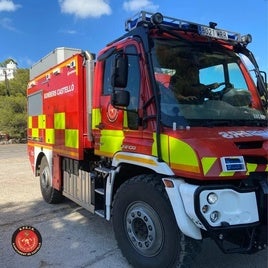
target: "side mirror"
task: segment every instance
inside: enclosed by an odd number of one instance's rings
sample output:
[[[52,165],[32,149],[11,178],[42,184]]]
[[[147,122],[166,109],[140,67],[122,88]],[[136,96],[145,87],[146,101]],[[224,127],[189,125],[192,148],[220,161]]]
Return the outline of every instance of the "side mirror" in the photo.
[[[123,107],[127,107],[129,105],[130,99],[130,95],[129,91],[125,90],[114,90],[111,96],[111,104],[116,107],[118,106]]]
[[[111,83],[112,87],[115,88],[115,87],[124,88],[127,86],[128,72],[128,57],[120,54],[116,56],[115,60],[115,64],[112,76]]]

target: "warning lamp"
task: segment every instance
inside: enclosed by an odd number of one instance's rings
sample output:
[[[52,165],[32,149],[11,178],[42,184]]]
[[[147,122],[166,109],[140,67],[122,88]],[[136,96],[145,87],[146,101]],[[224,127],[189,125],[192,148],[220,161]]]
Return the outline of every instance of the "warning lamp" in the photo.
[[[209,209],[209,206],[208,205],[204,205],[202,208],[202,212],[205,213],[207,213]]]
[[[163,15],[160,13],[158,12],[154,14],[151,16],[151,21],[152,23],[157,25],[162,23],[163,21]]]
[[[244,43],[242,44],[247,45],[252,42],[252,36],[249,34],[241,36],[241,43]]]

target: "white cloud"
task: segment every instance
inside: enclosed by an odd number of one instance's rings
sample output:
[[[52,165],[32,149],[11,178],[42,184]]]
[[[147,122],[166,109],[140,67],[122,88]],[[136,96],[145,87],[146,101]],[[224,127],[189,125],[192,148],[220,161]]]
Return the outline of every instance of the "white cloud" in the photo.
[[[10,12],[15,11],[22,6],[19,6],[21,5],[16,4],[11,0],[0,0],[0,12],[6,11]]]
[[[85,18],[97,18],[102,16],[103,15],[110,15],[112,12],[111,8],[108,1],[106,0],[59,0],[61,11],[63,13],[75,15],[76,17],[84,19]]]
[[[17,32],[16,28],[12,25],[12,20],[8,18],[1,18],[0,21],[0,25],[1,27],[10,31]]]
[[[66,30],[65,33],[68,34],[72,35],[77,34],[77,31],[75,30]]]
[[[156,10],[160,7],[159,6],[154,4],[152,1],[148,0],[128,0],[130,1],[126,1],[123,3],[123,7],[126,11],[130,11],[133,12],[142,10],[151,11],[158,11]]]
[[[61,30],[58,32],[65,34],[73,35],[77,34],[77,31],[76,30],[66,29],[65,30]]]
[[[32,59],[27,56],[23,56],[25,57],[21,57],[19,60],[20,64],[17,65],[22,66],[21,68],[30,68],[35,62],[36,64],[36,62],[32,60]],[[17,60],[16,62],[18,62]]]

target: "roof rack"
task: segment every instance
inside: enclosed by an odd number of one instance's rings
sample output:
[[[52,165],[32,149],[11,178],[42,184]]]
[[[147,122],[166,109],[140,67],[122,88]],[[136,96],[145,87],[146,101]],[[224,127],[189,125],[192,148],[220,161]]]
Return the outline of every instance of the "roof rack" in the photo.
[[[144,25],[148,27],[150,25],[157,25],[157,24],[165,26],[172,29],[184,30],[185,31],[197,32],[199,35],[208,37],[208,38],[224,40],[231,43],[240,43],[246,45],[252,41],[252,37],[249,35],[242,36],[238,33],[220,29],[215,28],[218,24],[210,21],[209,26],[187,21],[180,19],[164,16],[160,13],[152,13],[145,11],[141,11],[132,17],[125,22],[125,30],[130,31],[140,26],[140,25]]]

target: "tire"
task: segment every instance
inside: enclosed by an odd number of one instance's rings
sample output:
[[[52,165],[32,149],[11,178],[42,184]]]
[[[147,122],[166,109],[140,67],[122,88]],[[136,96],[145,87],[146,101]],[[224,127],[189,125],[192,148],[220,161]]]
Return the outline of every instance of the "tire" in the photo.
[[[112,213],[112,218],[114,231],[117,242],[120,249],[131,265],[140,268],[188,267],[194,254],[196,255],[201,248],[199,242],[188,237],[181,233],[177,225],[171,206],[159,175],[141,175],[131,179],[120,186],[114,198]]]
[[[63,195],[57,190],[52,187],[52,177],[50,169],[46,157],[43,157],[41,161],[40,168],[40,185],[41,191],[43,198],[47,203],[52,204],[59,203],[63,201]]]

